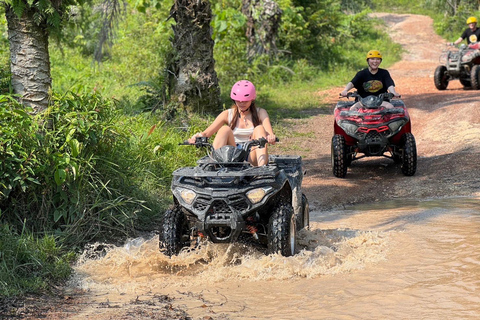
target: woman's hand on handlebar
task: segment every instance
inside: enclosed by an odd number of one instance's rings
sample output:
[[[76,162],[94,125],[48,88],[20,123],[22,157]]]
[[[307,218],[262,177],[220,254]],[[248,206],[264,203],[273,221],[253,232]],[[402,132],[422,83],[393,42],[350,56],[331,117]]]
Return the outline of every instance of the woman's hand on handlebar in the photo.
[[[269,133],[266,138],[268,142],[268,143],[273,145],[278,141],[275,135],[273,134],[269,135]]]
[[[198,137],[203,137],[203,133],[199,132],[199,133],[194,134],[191,138],[187,140],[189,142],[187,143],[194,144],[195,144],[197,136]]]

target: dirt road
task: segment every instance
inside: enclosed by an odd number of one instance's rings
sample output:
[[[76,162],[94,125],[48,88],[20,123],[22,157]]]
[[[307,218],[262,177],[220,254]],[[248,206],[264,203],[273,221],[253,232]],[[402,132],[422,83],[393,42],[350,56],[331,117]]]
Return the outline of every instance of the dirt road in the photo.
[[[456,81],[451,83],[446,91],[439,91],[434,87],[433,73],[438,63],[438,55],[445,47],[446,42],[434,33],[431,19],[426,16],[378,14],[389,25],[393,39],[402,45],[405,51],[402,61],[389,68],[398,91],[409,108],[412,119],[413,133],[416,139],[418,154],[418,172],[412,177],[403,176],[398,165],[385,158],[369,158],[354,162],[348,171],[346,180],[333,177],[330,161],[330,143],[333,132],[333,117],[331,113],[317,116],[304,120],[295,120],[296,129],[300,132],[291,138],[282,139],[285,145],[297,145],[303,157],[307,174],[304,180],[304,189],[310,201],[311,209],[317,212],[321,212],[354,204],[378,202],[390,199],[423,199],[456,196],[480,196],[480,145],[480,110],[479,91],[466,90]],[[170,296],[151,293],[151,300],[146,301],[134,296],[128,297],[130,302],[122,307],[96,295],[97,301],[103,301],[95,306],[88,294],[78,296],[70,292],[61,294],[58,300],[47,298],[18,304],[17,315],[26,319],[76,319],[75,315],[83,319],[190,319],[186,312],[173,306]],[[318,92],[319,100],[330,102],[333,109],[341,88],[334,88],[327,91]],[[200,302],[197,311],[205,307],[202,290],[195,298]],[[229,319],[214,316],[201,319]],[[128,268],[140,263],[135,261]],[[186,296],[187,292],[176,292]],[[156,264],[159,257],[153,257]],[[149,278],[155,275],[145,273]],[[219,267],[213,274],[224,268]],[[169,288],[163,286],[163,292]],[[277,150],[281,152],[281,145]],[[258,268],[264,270],[263,265]]]
[[[301,144],[307,172],[304,184],[307,195],[315,210],[324,210],[359,203],[365,203],[390,199],[424,198],[475,195],[480,195],[480,164],[478,160],[480,153],[480,91],[464,90],[459,81],[452,81],[446,91],[439,91],[434,87],[433,74],[438,64],[439,53],[446,48],[444,40],[434,33],[431,19],[425,16],[407,15],[376,14],[386,21],[391,30],[391,35],[395,41],[401,44],[405,52],[401,61],[392,66],[389,70],[396,83],[397,90],[408,107],[412,120],[412,129],[416,140],[418,156],[418,166],[416,174],[412,177],[403,177],[399,167],[390,160],[379,158],[366,158],[353,163],[347,174],[346,180],[333,177],[330,160],[330,143],[333,132],[333,115],[320,115],[302,122],[299,126],[302,133],[301,138],[294,138],[287,140],[287,144]],[[336,88],[318,93],[322,100],[331,101],[333,109],[342,88]]]

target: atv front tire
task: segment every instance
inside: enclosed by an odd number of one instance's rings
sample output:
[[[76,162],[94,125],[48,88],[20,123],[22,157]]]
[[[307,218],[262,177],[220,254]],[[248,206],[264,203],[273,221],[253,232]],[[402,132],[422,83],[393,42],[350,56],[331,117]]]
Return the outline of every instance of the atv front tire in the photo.
[[[401,168],[402,172],[405,176],[412,176],[415,174],[417,165],[417,153],[415,139],[412,133],[405,133],[402,137],[402,143],[403,153],[402,164]]]
[[[161,231],[159,238],[159,246],[161,251],[167,256],[178,255],[181,249],[190,245],[190,240],[188,222],[180,206],[176,206],[171,209],[167,210],[164,216]]]
[[[303,228],[308,229],[309,227],[309,205],[308,200],[305,194],[302,194],[302,201],[303,219]]]
[[[480,89],[480,65],[474,65],[471,71],[471,75],[470,73],[471,79],[471,86],[473,90],[477,90]]]
[[[291,204],[284,201],[280,201],[276,205],[269,220],[268,237],[268,252],[271,254],[279,253],[282,255],[287,257],[295,254],[296,242],[296,221],[293,208]]]
[[[435,87],[439,90],[443,90],[447,89],[448,85],[448,80],[447,69],[445,66],[441,65],[436,68],[434,75],[434,79]]]
[[[341,134],[337,134],[333,136],[331,146],[331,158],[333,173],[335,177],[342,178],[346,177],[348,164],[347,153],[347,149],[345,139]]]
[[[471,88],[472,84],[471,86],[471,81],[469,80],[463,79],[459,79],[460,82],[464,88],[464,89],[468,89]]]

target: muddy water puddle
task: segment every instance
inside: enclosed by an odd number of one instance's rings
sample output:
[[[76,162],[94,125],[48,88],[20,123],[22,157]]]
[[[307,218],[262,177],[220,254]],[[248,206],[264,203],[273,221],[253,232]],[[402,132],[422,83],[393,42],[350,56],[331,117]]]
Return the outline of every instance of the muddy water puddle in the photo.
[[[293,257],[268,256],[247,246],[238,245],[203,245],[198,249],[170,259],[158,252],[158,237],[131,240],[121,247],[103,247],[104,256],[93,258],[89,251],[75,268],[76,274],[70,286],[88,291],[89,306],[68,319],[121,319],[133,301],[146,307],[156,299],[168,297],[172,307],[185,310],[192,319],[474,319],[480,318],[480,199],[458,198],[438,200],[378,203],[329,212],[312,212],[310,230],[301,232],[299,244],[301,251]]]

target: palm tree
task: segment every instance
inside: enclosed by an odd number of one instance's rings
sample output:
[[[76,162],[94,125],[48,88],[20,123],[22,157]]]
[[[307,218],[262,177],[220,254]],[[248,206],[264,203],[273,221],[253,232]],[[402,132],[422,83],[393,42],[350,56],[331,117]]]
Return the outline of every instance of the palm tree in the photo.
[[[247,55],[249,59],[253,58],[260,55],[265,55],[275,56],[277,53],[277,49],[275,41],[279,30],[282,13],[282,11],[277,3],[272,0],[242,0],[242,12],[247,18],[247,27],[246,34],[248,41]]]
[[[62,23],[67,18],[65,14],[71,5],[81,4],[84,0],[26,0],[4,0],[0,3],[4,4],[7,23],[10,48],[10,57],[11,77],[13,92],[18,95],[21,103],[32,107],[35,113],[41,112],[48,107],[52,84],[49,51],[48,47],[50,34],[60,34]],[[102,7],[102,16],[104,20],[98,47],[95,53],[95,59],[101,59],[101,47],[110,43],[108,38],[112,36],[111,31],[117,18],[122,11],[123,0],[104,0]]]
[[[50,62],[48,46],[48,33],[47,22],[34,8],[26,6],[21,10],[12,4],[5,4],[5,11],[8,28],[8,34],[10,46],[10,56],[11,78],[13,91],[20,96],[20,101],[24,104],[30,106],[37,112],[44,110],[48,106],[49,97],[52,81],[50,71]]]
[[[212,33],[210,23],[212,18],[212,14],[210,4],[208,0],[175,0],[170,13],[176,22],[176,26],[173,26],[174,35],[173,44],[175,55],[168,70],[171,77],[171,97],[182,104],[190,107],[197,112],[218,112],[220,108],[220,91],[217,76],[214,67],[213,49],[214,43],[211,36]]]

